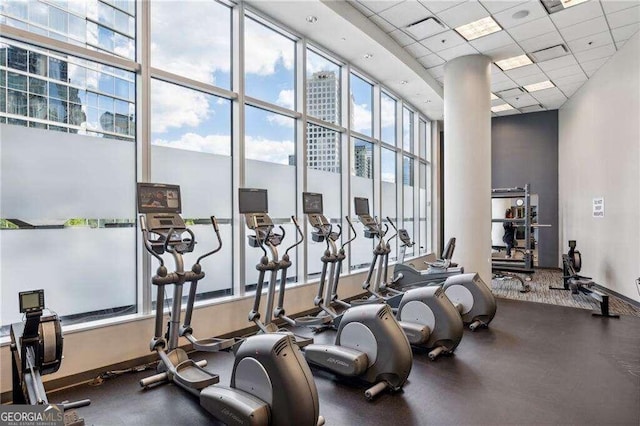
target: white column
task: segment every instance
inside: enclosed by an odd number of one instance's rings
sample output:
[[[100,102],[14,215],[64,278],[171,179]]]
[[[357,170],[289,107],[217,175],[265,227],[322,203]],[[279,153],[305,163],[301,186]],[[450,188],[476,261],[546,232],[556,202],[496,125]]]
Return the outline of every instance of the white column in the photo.
[[[464,266],[466,272],[477,272],[486,283],[490,286],[491,276],[491,144],[490,58],[482,55],[470,55],[456,58],[445,65],[444,95],[444,207],[445,241],[452,236],[457,238],[454,260]]]

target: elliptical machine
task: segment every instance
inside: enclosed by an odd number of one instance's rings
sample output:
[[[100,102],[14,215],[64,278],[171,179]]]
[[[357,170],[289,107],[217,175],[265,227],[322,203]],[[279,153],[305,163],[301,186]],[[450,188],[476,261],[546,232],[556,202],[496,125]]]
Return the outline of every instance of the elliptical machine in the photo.
[[[42,380],[43,375],[54,373],[60,368],[62,362],[63,340],[61,325],[58,315],[45,308],[44,290],[38,290],[19,292],[19,312],[25,315],[27,321],[11,324],[10,329],[12,360],[12,404],[45,405],[50,404],[47,397]],[[85,424],[83,419],[78,417],[73,409],[90,405],[89,398],[74,402],[66,402],[61,404],[64,411],[69,413],[63,415],[64,425],[82,426]]]
[[[452,256],[455,248],[455,238],[451,238],[443,251],[442,257],[434,262],[424,262],[428,269],[417,269],[414,264],[405,263],[406,248],[415,245],[405,228],[397,230],[398,237],[401,242],[398,261],[394,267],[393,278],[391,282],[394,288],[402,289],[430,285],[434,283],[438,284],[442,284],[448,277],[464,273],[464,268],[459,266],[451,261]]]
[[[303,347],[312,343],[314,339],[295,335],[285,329],[280,329],[272,320],[281,319],[293,326],[306,326],[310,327],[323,324],[326,320],[319,318],[311,318],[294,319],[287,316],[283,307],[287,275],[287,271],[292,264],[288,252],[303,242],[304,237],[295,218],[291,217],[300,239],[286,249],[281,260],[278,254],[278,247],[285,238],[286,233],[283,227],[279,226],[281,233],[274,232],[274,224],[268,213],[268,197],[267,190],[261,189],[239,188],[239,212],[244,215],[246,226],[255,234],[247,236],[249,246],[262,249],[263,255],[256,267],[259,272],[253,307],[249,314],[249,320],[257,325],[261,333],[272,333],[281,332],[290,334],[294,338],[297,345]],[[267,292],[267,302],[264,323],[259,312],[266,271],[270,272],[269,286]],[[280,279],[278,305],[274,310],[275,292],[278,281],[277,276],[280,271]],[[267,252],[268,248],[270,257]]]
[[[285,334],[267,334],[250,337],[233,346],[235,357],[230,387],[218,386],[219,376],[204,369],[206,361],[194,362],[178,344],[183,284],[189,282],[194,288],[204,276],[200,263],[203,259],[218,250],[201,255],[189,271],[184,270],[183,255],[193,251],[196,242],[193,232],[187,228],[181,216],[180,188],[176,185],[138,183],[138,208],[140,213],[140,223],[145,249],[159,261],[160,265],[151,282],[157,287],[157,300],[154,335],[150,344],[151,351],[156,351],[159,357],[158,374],[141,380],[140,385],[144,388],[169,381],[199,397],[200,405],[212,415],[227,424],[272,425],[321,425],[325,420],[320,416],[317,390],[310,370],[299,350],[293,343],[291,337]],[[167,332],[163,336],[165,286],[174,285],[173,300]],[[162,256],[167,253],[171,254],[175,263],[175,272],[168,272]],[[164,203],[154,201],[154,195],[160,191],[163,195]],[[187,313],[193,310],[193,298],[189,297]],[[219,233],[217,222],[212,216],[212,223],[215,233]]]
[[[387,225],[383,228],[382,224],[370,216],[369,211],[368,199],[355,197],[356,212],[361,222],[365,227],[365,238],[376,238],[378,242],[373,251],[373,258],[363,288],[369,292],[373,299],[379,299],[390,305],[410,342],[415,347],[430,349],[429,358],[434,361],[440,354],[452,354],[458,345],[463,335],[463,325],[460,315],[454,306],[446,296],[442,287],[438,286],[417,288],[401,291],[386,285],[389,256],[391,249],[391,241],[396,238],[396,233],[384,240],[388,229]],[[396,232],[398,230],[391,219],[386,218]],[[376,270],[376,275],[372,285],[371,280]]]

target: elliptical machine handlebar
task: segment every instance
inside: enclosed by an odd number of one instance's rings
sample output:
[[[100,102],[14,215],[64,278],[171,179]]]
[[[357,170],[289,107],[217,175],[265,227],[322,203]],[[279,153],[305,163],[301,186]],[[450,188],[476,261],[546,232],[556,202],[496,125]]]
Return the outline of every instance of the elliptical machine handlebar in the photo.
[[[284,256],[288,256],[288,252],[292,249],[300,244],[304,241],[304,236],[296,219],[295,216],[291,216],[291,218],[295,226],[300,239],[292,245],[288,247],[285,251],[285,252]],[[284,229],[281,225],[280,227],[283,231],[282,238],[284,238],[284,233],[285,233]]]
[[[215,216],[211,216],[211,220],[217,239],[218,243],[218,247],[213,250],[202,255],[196,260],[196,264],[199,264],[201,260],[220,251],[222,247],[222,242],[220,234],[219,227],[217,220]]]
[[[389,245],[391,241],[392,240],[397,237],[398,230],[394,223],[391,221],[390,217],[387,216],[386,218],[389,224],[393,227],[394,231],[395,231],[393,235],[387,239],[386,244]]]
[[[145,216],[141,214],[139,217],[140,225],[143,235],[144,245],[146,250],[158,260],[160,264],[160,267],[164,267],[164,261],[160,255],[154,251],[149,238],[149,232],[147,228],[146,220]]]
[[[345,218],[350,227],[353,234],[354,235],[353,238],[350,239],[341,245],[341,250],[344,250],[345,247],[350,244],[357,238],[357,234],[352,222],[351,221],[349,217],[350,216],[345,216]]]

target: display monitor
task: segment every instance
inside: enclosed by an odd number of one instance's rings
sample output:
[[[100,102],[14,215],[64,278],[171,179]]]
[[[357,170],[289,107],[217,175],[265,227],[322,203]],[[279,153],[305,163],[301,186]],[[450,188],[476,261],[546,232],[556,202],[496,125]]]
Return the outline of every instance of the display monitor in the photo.
[[[355,212],[356,216],[369,215],[369,206],[368,199],[366,198],[356,197],[354,198],[355,208]]]
[[[323,199],[322,194],[318,193],[303,192],[303,214],[323,214]]]
[[[138,213],[181,213],[181,198],[179,185],[162,184],[152,183],[138,183],[137,186]]]
[[[252,213],[268,213],[268,198],[266,189],[239,188],[239,211],[241,214]]]
[[[39,290],[27,291],[19,293],[19,305],[20,313],[23,313],[35,311],[40,311],[44,309],[44,289]]]

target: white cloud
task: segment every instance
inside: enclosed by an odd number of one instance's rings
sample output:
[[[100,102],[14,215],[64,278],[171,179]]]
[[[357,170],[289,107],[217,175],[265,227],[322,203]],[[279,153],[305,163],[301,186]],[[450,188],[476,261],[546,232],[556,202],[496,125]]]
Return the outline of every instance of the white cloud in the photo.
[[[282,141],[276,141],[259,137],[245,136],[245,146],[246,158],[256,160],[289,165],[289,156],[295,154],[295,145],[293,141],[286,140]]]
[[[151,104],[152,108],[151,117],[152,133],[163,133],[167,131],[171,128],[179,128],[185,126],[196,127],[209,116],[209,107],[207,95],[203,93],[160,81],[152,81],[152,100]]]
[[[151,142],[155,145],[207,153],[229,156],[231,155],[231,139],[230,135],[208,135],[204,136],[193,133],[185,133],[177,140],[156,139]]]
[[[230,52],[229,48],[231,35],[230,22],[226,13],[220,13],[226,8],[214,2],[154,1],[151,5],[151,56],[153,66],[177,73],[193,79],[209,83],[215,83],[213,73],[216,71],[229,72],[231,64]]]
[[[389,172],[382,172],[381,175],[381,180],[385,182],[395,182],[396,177],[395,173]]]
[[[352,103],[352,113],[353,121],[352,126],[355,131],[362,133],[367,134],[371,133],[372,125],[372,113],[369,105],[365,104],[360,104]]]
[[[287,90],[280,90],[276,103],[279,105],[289,109],[294,109],[295,102],[294,95],[294,89],[289,89]]]
[[[281,61],[283,66],[288,70],[292,70],[294,65],[295,53],[295,45],[293,41],[273,31],[254,21],[247,19],[245,22],[245,56],[247,59],[245,62],[245,72],[252,74],[265,75],[274,75],[276,64]]]
[[[266,117],[268,122],[275,125],[289,128],[293,128],[295,123],[295,120],[289,117],[278,114],[270,114]]]
[[[384,128],[389,127],[393,127],[395,123],[396,115],[395,107],[396,105],[395,101],[382,95],[381,100],[381,127]]]

